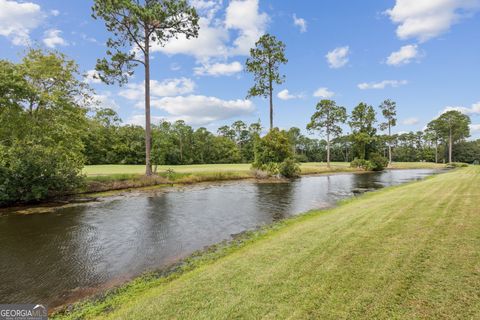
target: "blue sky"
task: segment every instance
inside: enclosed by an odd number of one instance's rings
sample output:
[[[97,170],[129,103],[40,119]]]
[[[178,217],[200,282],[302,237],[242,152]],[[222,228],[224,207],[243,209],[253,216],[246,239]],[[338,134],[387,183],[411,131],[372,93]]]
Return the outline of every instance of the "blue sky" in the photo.
[[[199,39],[187,41],[183,39],[173,41],[164,47],[155,47],[152,64],[153,110],[154,121],[184,119],[195,127],[204,126],[211,130],[240,119],[250,123],[260,118],[265,127],[268,123],[267,101],[263,99],[245,100],[246,92],[252,84],[252,77],[243,70],[248,50],[262,33],[272,33],[287,45],[286,53],[289,63],[280,69],[286,76],[286,82],[275,88],[275,125],[284,128],[295,126],[304,129],[319,99],[330,98],[350,110],[361,101],[377,107],[384,99],[389,98],[397,102],[399,123],[395,132],[421,130],[425,124],[446,109],[455,108],[470,115],[472,119],[472,137],[480,137],[480,0],[323,0],[275,1],[253,0],[190,0],[202,16]],[[18,61],[27,45],[53,48],[65,53],[78,62],[82,71],[91,75],[97,58],[105,57],[104,43],[109,36],[102,21],[95,21],[90,17],[92,1],[0,0],[0,58]],[[90,77],[90,82],[102,104],[115,108],[126,123],[143,123],[143,71],[139,67],[127,87],[107,86]]]

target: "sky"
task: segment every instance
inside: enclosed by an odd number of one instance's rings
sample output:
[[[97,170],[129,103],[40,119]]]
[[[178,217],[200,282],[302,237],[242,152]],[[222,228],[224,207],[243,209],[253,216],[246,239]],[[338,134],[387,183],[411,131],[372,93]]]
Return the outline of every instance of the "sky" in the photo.
[[[240,119],[248,123],[259,120],[268,127],[268,101],[262,98],[246,99],[247,91],[253,84],[253,77],[243,69],[250,50],[262,34],[271,33],[286,44],[286,57],[290,61],[279,69],[286,77],[286,82],[274,88],[274,125],[283,128],[298,127],[304,130],[319,100],[329,98],[351,111],[361,101],[376,107],[386,98],[397,102],[398,125],[393,132],[421,131],[427,123],[446,110],[455,109],[468,114],[472,118],[471,137],[480,139],[480,0],[300,0],[296,1],[264,0],[189,0],[201,16],[198,39],[175,39],[162,46],[153,46],[151,73],[153,122],[182,119],[194,127],[203,126],[212,131],[223,125]],[[77,62],[96,93],[96,98],[102,106],[114,108],[126,124],[144,124],[143,71],[140,65],[124,87],[103,84],[94,77],[96,60],[105,57],[105,43],[109,36],[104,23],[91,17],[92,1],[24,0],[0,0],[0,58],[18,62],[28,47],[38,47],[61,51]]]

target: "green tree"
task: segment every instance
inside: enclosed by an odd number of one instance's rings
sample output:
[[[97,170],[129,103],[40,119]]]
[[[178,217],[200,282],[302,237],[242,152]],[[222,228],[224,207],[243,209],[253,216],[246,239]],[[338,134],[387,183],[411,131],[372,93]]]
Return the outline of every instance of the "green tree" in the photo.
[[[147,0],[143,1],[131,0],[95,0],[92,9],[94,19],[100,18],[104,20],[107,30],[114,35],[107,42],[107,55],[110,57],[97,60],[96,69],[99,73],[99,78],[107,84],[112,84],[117,82],[121,85],[127,82],[129,76],[133,75],[135,67],[140,64],[144,66],[145,88],[145,151],[146,176],[152,175],[151,154],[151,127],[150,104],[150,49],[153,43],[162,46],[172,38],[176,38],[183,35],[187,38],[198,37],[198,16],[194,8],[185,0]]]
[[[289,139],[289,135],[286,131],[275,128],[262,138],[257,139],[255,146],[255,159],[252,167],[269,173],[274,175],[278,174],[288,178],[297,176],[300,171],[297,161],[293,158],[293,154]]]
[[[386,121],[380,124],[380,130],[384,130],[388,129],[388,139],[389,137],[388,146],[388,152],[389,166],[392,162],[392,158],[391,137],[391,128],[395,126],[397,121],[396,116],[396,103],[390,99],[386,99],[379,107],[385,120]]]
[[[90,100],[90,90],[82,80],[76,64],[59,53],[34,49],[27,52],[21,63],[16,64],[6,61],[0,61],[0,93],[0,179],[0,203],[20,202],[44,199],[53,195],[68,193],[81,185],[83,181],[81,170],[84,164],[83,149],[83,139],[87,126],[87,107]]]
[[[351,135],[352,141],[356,144],[357,148],[357,152],[361,160],[362,159],[366,159],[367,153],[367,145],[372,142],[375,138],[376,130],[374,124],[376,121],[376,115],[373,107],[364,103],[361,103],[353,109],[352,114],[350,118],[349,125],[352,131]]]
[[[330,167],[330,156],[331,138],[334,138],[338,136],[342,133],[342,129],[339,125],[344,123],[347,119],[346,108],[339,106],[337,106],[335,101],[331,100],[321,100],[316,106],[316,112],[311,116],[311,122],[307,126],[308,131],[316,131],[321,134],[325,134],[327,143],[327,166]]]
[[[299,144],[299,141],[302,135],[300,129],[296,127],[291,127],[287,132],[289,137],[290,143],[292,146],[292,151],[294,156],[295,156],[297,152],[297,148]]]
[[[448,159],[451,164],[452,161],[453,145],[458,142],[470,136],[470,132],[469,127],[471,121],[469,117],[456,110],[452,110],[444,113],[436,119],[437,123],[438,129],[442,137],[448,144]]]
[[[254,75],[254,79],[255,83],[253,87],[249,89],[247,98],[258,96],[269,98],[270,116],[270,130],[273,130],[273,83],[282,84],[285,80],[285,76],[280,74],[279,70],[280,64],[286,64],[288,61],[285,55],[285,45],[282,41],[277,40],[275,36],[269,34],[265,34],[257,41],[254,48],[250,49],[250,56],[246,62],[246,70]]]
[[[235,141],[235,137],[236,135],[235,130],[234,130],[230,127],[227,125],[226,125],[219,127],[217,131],[218,135],[231,139],[233,141]]]
[[[435,147],[435,163],[438,163],[438,146],[441,134],[439,128],[439,124],[437,120],[431,120],[433,121],[429,122],[425,131],[425,138],[429,141],[433,143]]]

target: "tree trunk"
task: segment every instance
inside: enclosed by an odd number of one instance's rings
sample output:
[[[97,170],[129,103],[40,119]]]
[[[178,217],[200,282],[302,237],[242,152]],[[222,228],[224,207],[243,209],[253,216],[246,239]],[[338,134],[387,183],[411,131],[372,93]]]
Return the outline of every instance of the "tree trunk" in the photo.
[[[273,95],[272,80],[270,80],[269,83],[269,98],[270,116],[270,130],[274,129],[273,128]]]
[[[453,162],[452,161],[452,130],[450,127],[449,136],[449,163]]]
[[[389,135],[387,136],[389,136],[388,147],[389,157],[389,161],[388,166],[391,166],[392,161],[392,157],[391,142],[391,127],[389,122],[389,128],[388,126],[389,131]]]
[[[330,168],[330,134],[331,133],[327,132],[327,167]]]
[[[146,176],[152,176],[151,151],[151,125],[150,102],[150,76],[149,53],[149,45],[148,30],[146,27],[145,34],[145,52],[144,56],[145,66],[145,138],[146,156],[145,160],[146,164]]]
[[[435,140],[435,163],[438,163],[438,140]]]

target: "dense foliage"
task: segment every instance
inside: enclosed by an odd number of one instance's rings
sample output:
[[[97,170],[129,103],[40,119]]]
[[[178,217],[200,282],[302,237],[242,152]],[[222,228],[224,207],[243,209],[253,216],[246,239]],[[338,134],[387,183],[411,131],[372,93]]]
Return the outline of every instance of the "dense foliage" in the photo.
[[[262,130],[261,123],[246,124],[242,121],[236,121],[229,126],[222,126],[214,133],[202,127],[196,129],[181,121],[171,123],[162,122],[152,126],[152,164],[158,165],[225,163],[250,163],[254,161],[254,147],[256,138],[260,137]],[[86,164],[144,164],[144,127],[123,124],[114,111],[106,109],[100,109],[88,119],[89,123],[88,135],[84,137]],[[418,131],[391,135],[373,135],[368,146],[368,160],[373,152],[388,158],[389,141],[392,147],[392,160],[398,162],[417,162],[421,161],[436,162],[448,162],[448,140],[434,140],[429,132]],[[309,137],[301,133],[300,128],[292,127],[286,133],[293,157],[300,162],[325,162],[327,158],[327,144],[326,140]],[[360,157],[359,149],[351,133],[331,139],[331,161],[340,162],[349,162]],[[480,140],[475,141],[458,141],[453,149],[453,161],[472,163],[476,160],[480,162]]]
[[[84,163],[84,146],[82,142],[86,132],[87,125],[86,110],[83,106],[88,103],[88,90],[80,78],[76,64],[61,54],[36,50],[30,50],[20,63],[16,64],[6,61],[0,61],[0,204],[13,202],[39,200],[55,194],[69,192],[83,183],[80,173]]]
[[[254,158],[253,168],[268,172],[269,174],[276,175],[280,175],[288,178],[297,176],[300,171],[299,167],[293,156],[293,149],[290,143],[288,132],[275,128],[263,137],[259,138],[255,141],[254,150],[255,160]]]

